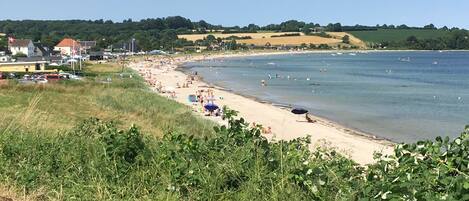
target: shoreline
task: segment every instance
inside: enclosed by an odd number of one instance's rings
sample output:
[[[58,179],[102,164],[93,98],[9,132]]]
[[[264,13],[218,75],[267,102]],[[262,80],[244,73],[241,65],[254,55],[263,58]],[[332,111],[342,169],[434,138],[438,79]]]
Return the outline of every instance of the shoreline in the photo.
[[[301,117],[291,114],[290,109],[287,105],[279,104],[263,100],[260,98],[238,93],[234,91],[218,86],[210,84],[202,80],[199,80],[189,88],[179,88],[174,91],[179,95],[174,100],[192,107],[194,106],[187,101],[187,96],[194,93],[198,89],[210,87],[216,95],[225,98],[216,101],[220,105],[226,106],[239,112],[239,116],[244,118],[249,122],[255,122],[262,125],[272,127],[273,135],[268,136],[264,135],[270,140],[291,140],[300,137],[311,136],[311,147],[323,146],[335,148],[336,150],[360,164],[369,164],[374,162],[373,155],[374,152],[380,152],[384,154],[390,154],[395,143],[387,139],[378,137],[372,134],[348,127],[323,117],[313,114],[309,115],[318,122],[314,123],[309,123],[297,120]],[[187,58],[177,57],[171,58],[172,64],[163,64],[159,67],[166,70],[156,75],[154,79],[158,80],[166,86],[171,86],[184,80],[191,71],[183,65],[188,63],[206,60],[260,56],[299,54],[316,53],[310,51],[291,51],[287,52],[257,52],[221,54],[193,56],[182,55]],[[221,119],[207,118],[223,125]],[[156,61],[152,61],[147,65],[155,64],[162,61],[157,59]],[[140,71],[137,67],[139,63],[132,65],[135,70]],[[320,51],[324,53],[338,52],[334,50],[329,51]],[[260,114],[256,111],[263,111],[265,115]],[[202,116],[201,113],[195,112]]]
[[[384,137],[377,136],[377,135],[369,132],[363,131],[359,129],[348,126],[343,125],[343,124],[325,117],[315,114],[308,113],[316,120],[318,120],[318,123],[322,123],[324,125],[333,127],[344,130],[344,131],[351,135],[354,135],[376,141],[387,143],[391,145],[398,143]],[[198,76],[202,79],[200,81],[208,85],[212,85],[216,89],[224,91],[228,93],[232,93],[246,98],[250,99],[259,103],[270,105],[284,110],[290,112],[293,108],[290,104],[284,103],[268,101],[258,97],[237,92],[233,90],[220,86],[214,84],[208,83],[204,80],[202,76]],[[186,75],[190,75],[190,70],[186,67],[182,66],[187,63],[183,63],[178,66],[175,70],[183,73]]]

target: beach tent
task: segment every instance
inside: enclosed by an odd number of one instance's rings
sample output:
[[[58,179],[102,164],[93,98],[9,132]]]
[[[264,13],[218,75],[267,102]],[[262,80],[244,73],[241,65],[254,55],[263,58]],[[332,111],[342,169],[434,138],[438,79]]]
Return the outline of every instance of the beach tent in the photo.
[[[219,107],[216,105],[212,103],[209,103],[205,105],[204,108],[211,112],[212,112],[218,109]]]

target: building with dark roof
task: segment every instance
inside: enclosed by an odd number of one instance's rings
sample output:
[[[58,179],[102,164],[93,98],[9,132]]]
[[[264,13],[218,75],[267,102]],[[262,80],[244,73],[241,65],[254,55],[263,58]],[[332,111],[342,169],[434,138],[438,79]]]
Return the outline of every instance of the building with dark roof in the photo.
[[[14,39],[11,41],[9,41],[9,51],[13,54],[11,55],[23,54],[29,57],[34,56],[34,51],[35,47],[32,41],[28,39]]]

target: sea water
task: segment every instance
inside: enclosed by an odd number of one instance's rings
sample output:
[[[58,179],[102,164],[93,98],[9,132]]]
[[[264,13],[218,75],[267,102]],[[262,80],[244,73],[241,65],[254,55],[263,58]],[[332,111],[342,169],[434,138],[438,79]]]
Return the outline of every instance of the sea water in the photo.
[[[418,140],[433,139],[437,136],[457,137],[469,122],[469,52],[457,51],[428,51],[422,52],[410,51],[403,52],[315,53],[245,57],[211,60],[186,64],[187,70],[196,71],[208,82],[245,95],[276,103],[306,108],[313,114],[326,118],[346,126],[398,142],[414,142]],[[265,80],[267,86],[261,86],[261,80]],[[264,111],[258,111],[261,115]]]

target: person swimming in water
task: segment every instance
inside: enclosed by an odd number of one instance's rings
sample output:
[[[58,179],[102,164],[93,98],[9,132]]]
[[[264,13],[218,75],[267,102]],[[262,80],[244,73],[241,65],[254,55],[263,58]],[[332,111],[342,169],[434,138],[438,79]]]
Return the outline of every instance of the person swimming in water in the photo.
[[[265,87],[267,85],[265,80],[261,80],[261,85]]]

